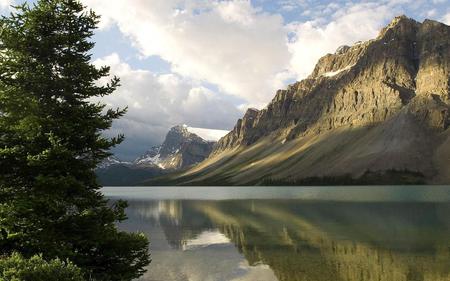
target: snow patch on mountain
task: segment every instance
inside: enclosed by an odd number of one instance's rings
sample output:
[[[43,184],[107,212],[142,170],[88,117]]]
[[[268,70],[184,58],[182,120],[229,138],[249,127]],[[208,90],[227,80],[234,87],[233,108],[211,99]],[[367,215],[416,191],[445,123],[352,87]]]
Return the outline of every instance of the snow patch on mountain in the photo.
[[[157,166],[161,168],[165,168],[162,165],[162,161],[160,152],[161,150],[161,146],[156,146],[154,147],[153,147],[135,160],[134,160],[133,164],[136,165],[152,165]]]
[[[130,165],[133,163],[122,161],[116,157],[114,156],[109,156],[100,163],[97,168],[100,169],[104,169],[110,167],[108,166],[117,165],[121,165],[119,164],[126,165]]]
[[[139,165],[148,164],[152,164],[159,167],[164,169],[163,165],[161,164],[162,160],[160,154],[158,154],[154,156],[141,157],[137,159],[134,163],[134,164]]]
[[[354,64],[350,65],[349,65],[346,67],[335,71],[329,72],[324,73],[322,76],[329,77],[333,77],[345,71],[349,70],[354,66],[356,65]]]
[[[122,164],[142,168],[147,168],[156,167],[164,170],[169,169],[177,169],[186,166],[195,164],[202,161],[209,155],[213,148],[215,142],[228,133],[229,131],[190,127],[186,125],[179,125],[171,128],[168,133],[163,143],[159,146],[154,146],[132,162],[123,162],[112,155],[97,167],[103,169],[113,165]]]

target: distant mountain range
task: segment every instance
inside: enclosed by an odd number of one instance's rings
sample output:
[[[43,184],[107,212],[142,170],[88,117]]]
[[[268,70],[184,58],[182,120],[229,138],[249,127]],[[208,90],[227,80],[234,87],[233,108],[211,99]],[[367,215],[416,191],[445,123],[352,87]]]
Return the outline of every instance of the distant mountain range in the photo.
[[[382,30],[377,38],[364,42],[358,42],[351,46],[342,46],[333,54],[328,54],[321,58],[310,76],[277,92],[273,100],[263,110],[249,109],[232,130],[217,143],[209,157],[206,145],[200,156],[189,164],[199,161],[203,157],[208,157],[196,166],[145,182],[152,184],[210,185],[315,184],[361,184],[450,183],[450,26],[429,19],[421,23],[401,15]],[[179,161],[174,159],[174,165],[180,167]]]
[[[185,125],[180,125],[171,128],[167,134],[163,143],[159,146],[152,147],[146,152],[135,160],[131,162],[122,161],[115,156],[111,156],[98,166],[97,173],[99,180],[102,185],[133,185],[138,184],[145,180],[194,165],[206,159],[212,151],[215,141],[210,140],[206,140],[196,134],[199,129],[192,129]],[[214,134],[219,134],[219,131],[215,131]]]

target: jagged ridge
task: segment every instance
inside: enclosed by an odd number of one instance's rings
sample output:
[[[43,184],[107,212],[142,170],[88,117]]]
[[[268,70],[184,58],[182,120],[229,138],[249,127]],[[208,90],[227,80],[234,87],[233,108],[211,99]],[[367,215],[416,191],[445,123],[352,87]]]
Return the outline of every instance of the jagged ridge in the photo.
[[[180,125],[171,128],[166,137],[162,145],[153,147],[133,162],[134,165],[143,167],[148,166],[157,166],[163,169],[179,169],[199,163],[209,156],[214,146],[215,142],[205,140],[193,133],[189,132],[187,125]]]
[[[434,127],[444,129],[448,127],[448,95],[449,80],[448,67],[439,63],[444,47],[448,48],[448,27],[443,24],[428,20],[421,24],[404,16],[394,18],[392,23],[382,31],[377,39],[347,47],[339,48],[335,54],[329,54],[320,59],[313,72],[307,79],[289,86],[287,90],[279,90],[270,104],[262,110],[249,109],[242,119],[238,121],[233,131],[219,141],[215,153],[241,145],[250,145],[262,137],[280,129],[290,139],[306,133],[316,133],[348,125],[359,126],[384,122],[406,105],[416,96],[425,98],[434,97],[427,101],[432,106],[424,112],[415,105],[410,110]],[[433,75],[438,77],[433,79],[436,83],[428,83]],[[429,39],[431,33],[436,34],[433,39]],[[422,105],[419,98],[413,101]]]
[[[162,145],[153,147],[132,162],[128,162],[122,161],[114,156],[110,156],[98,166],[97,173],[100,183],[104,185],[134,185],[153,177],[172,171],[188,167],[204,160],[209,156],[214,146],[215,142],[205,140],[193,133],[189,131],[187,125],[180,125],[171,128],[167,134]]]
[[[445,174],[449,169],[442,152],[448,152],[448,137],[450,98],[449,90],[450,40],[450,28],[444,24],[429,20],[420,23],[401,15],[396,18],[373,40],[339,48],[335,54],[328,54],[320,59],[313,72],[308,78],[289,86],[286,90],[279,90],[269,105],[262,110],[249,109],[231,132],[219,141],[209,159],[182,176],[192,182],[216,178],[226,179],[231,184],[256,183],[264,177],[294,178],[343,173],[360,174],[367,170],[398,169],[407,169],[423,172],[429,179],[450,180]]]

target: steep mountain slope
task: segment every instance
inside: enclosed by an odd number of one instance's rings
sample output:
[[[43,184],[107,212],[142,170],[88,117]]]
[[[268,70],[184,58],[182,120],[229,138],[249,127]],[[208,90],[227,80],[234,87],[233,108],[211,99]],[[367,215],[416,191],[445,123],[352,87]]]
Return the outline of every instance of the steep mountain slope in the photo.
[[[104,169],[114,165],[127,165],[131,164],[131,162],[127,162],[123,161],[116,157],[117,156],[112,155],[103,160],[103,162],[99,164],[97,168],[100,169]]]
[[[208,141],[189,131],[186,125],[172,127],[166,136],[165,140],[161,146],[153,147],[140,157],[133,162],[135,166],[157,166],[163,169],[178,169],[187,167],[200,162],[207,158],[213,150],[214,142]]]
[[[107,158],[104,162],[100,164],[97,170],[97,175],[102,185],[134,185],[153,177],[158,176],[176,170],[188,167],[204,160],[209,156],[213,149],[215,142],[205,140],[190,131],[186,125],[171,127],[162,145],[153,147],[142,155],[132,162],[125,162],[120,160],[113,156]]]
[[[262,110],[249,109],[231,132],[219,141],[210,157],[189,171],[172,176],[167,180],[182,184],[220,183],[233,184],[259,184],[269,179],[273,181],[296,181],[310,177],[332,177],[348,174],[355,178],[363,175],[368,171],[406,170],[423,174],[429,183],[450,183],[450,116],[450,26],[426,19],[422,24],[403,16],[396,18],[373,40],[339,48],[335,54],[328,54],[320,59],[313,72],[308,78],[289,86],[286,90],[279,90],[270,104]]]

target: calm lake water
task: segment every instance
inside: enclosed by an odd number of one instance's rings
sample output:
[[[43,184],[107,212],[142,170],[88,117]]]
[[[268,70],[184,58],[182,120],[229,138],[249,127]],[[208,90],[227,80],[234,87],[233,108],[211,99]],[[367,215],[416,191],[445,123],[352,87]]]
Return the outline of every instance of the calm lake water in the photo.
[[[152,261],[147,274],[141,280],[164,281],[242,281],[246,280],[259,281],[367,281],[437,281],[450,280],[450,187],[441,186],[425,187],[414,186],[402,187],[370,187],[111,187],[102,189],[110,199],[125,199],[129,201],[128,220],[119,226],[124,230],[144,232],[150,238]]]

